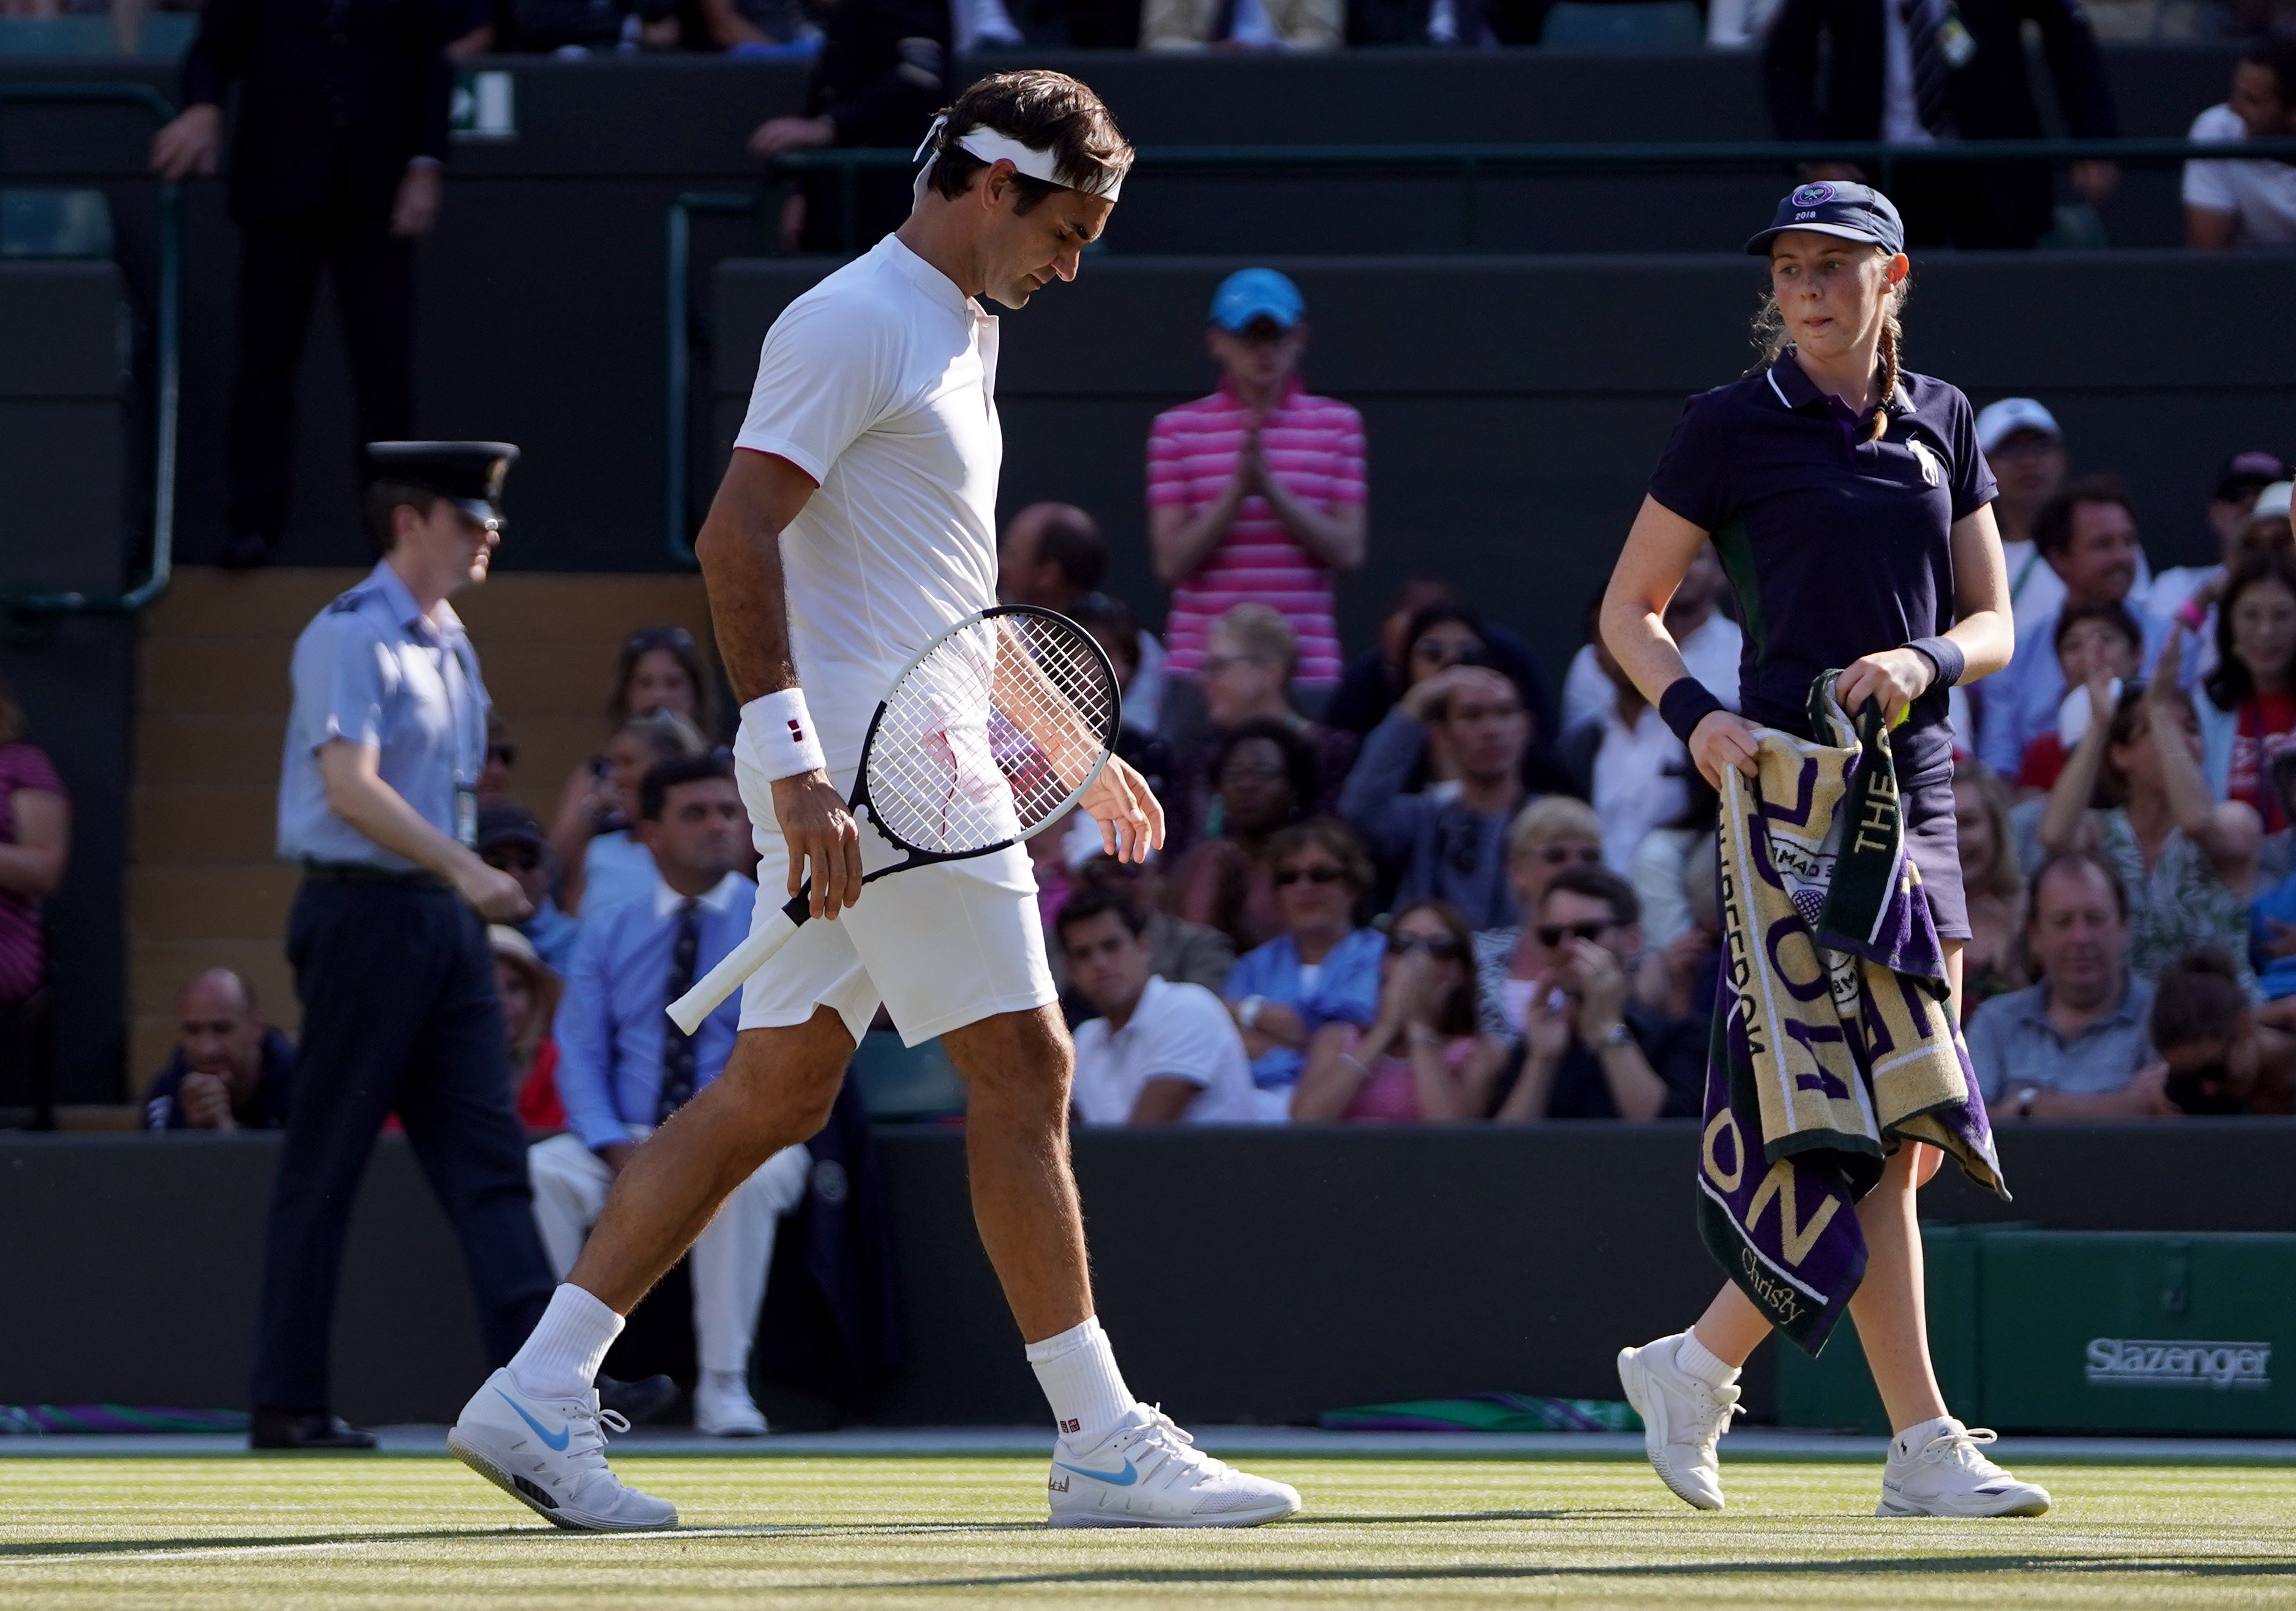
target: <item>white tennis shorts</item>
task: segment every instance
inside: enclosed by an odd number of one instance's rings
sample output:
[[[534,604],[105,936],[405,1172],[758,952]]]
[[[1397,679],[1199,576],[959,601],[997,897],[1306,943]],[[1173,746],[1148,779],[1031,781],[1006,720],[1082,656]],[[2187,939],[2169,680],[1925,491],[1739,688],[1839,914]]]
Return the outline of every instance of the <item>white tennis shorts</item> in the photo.
[[[833,919],[809,920],[743,987],[740,1029],[791,1026],[808,1022],[820,1005],[836,1009],[857,1044],[883,1003],[906,1045],[912,1046],[1000,1013],[1035,1009],[1058,999],[1047,962],[1033,873],[1023,846],[962,861],[910,868],[868,884],[860,900]],[[755,924],[768,922],[786,901],[787,851],[774,816],[770,785],[744,766],[736,768],[759,852]],[[858,825],[864,869],[872,872],[904,859],[864,815]],[[832,778],[840,793],[850,794],[852,775]]]

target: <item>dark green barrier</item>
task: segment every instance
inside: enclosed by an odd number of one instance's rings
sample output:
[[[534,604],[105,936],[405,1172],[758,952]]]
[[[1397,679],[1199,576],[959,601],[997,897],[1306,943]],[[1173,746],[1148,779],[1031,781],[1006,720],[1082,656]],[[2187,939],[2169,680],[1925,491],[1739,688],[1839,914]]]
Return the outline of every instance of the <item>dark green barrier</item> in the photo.
[[[1924,1225],[1931,1348],[1945,1397],[1964,1420],[2019,1431],[2259,1434],[2296,1431],[2296,1385],[2272,1364],[2296,1336],[2296,1236],[2272,1234],[2160,1234]],[[1880,1434],[1890,1430],[1851,1330],[1815,1361],[1782,1349],[1776,1364],[1779,1419],[1789,1426],[1851,1426]]]

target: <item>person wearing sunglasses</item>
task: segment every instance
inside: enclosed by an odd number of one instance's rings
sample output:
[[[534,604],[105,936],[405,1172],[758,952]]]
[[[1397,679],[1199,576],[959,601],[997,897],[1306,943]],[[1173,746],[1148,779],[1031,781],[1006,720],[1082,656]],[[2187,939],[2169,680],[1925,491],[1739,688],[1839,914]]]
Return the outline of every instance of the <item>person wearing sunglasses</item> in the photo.
[[[1358,653],[1351,661],[1320,719],[1327,724],[1361,736],[1370,733],[1406,688],[1415,623],[1428,604],[1460,603],[1457,588],[1447,579],[1423,575],[1406,579],[1398,588],[1382,617],[1376,641]],[[1538,657],[1521,637],[1506,628],[1477,619],[1484,645],[1484,661],[1515,682],[1539,734],[1557,730],[1554,696]]]
[[[506,721],[490,706],[487,722],[487,750],[475,787],[480,805],[512,800],[512,775],[517,761],[518,749]]]
[[[1624,878],[1597,865],[1564,869],[1550,882],[1532,926],[1550,961],[1533,986],[1521,1039],[1499,1076],[1496,1120],[1504,1122],[1698,1116],[1704,1085],[1706,1023],[1701,1019],[1669,1019],[1634,1001],[1630,982],[1643,943],[1636,896]]]
[[[1515,817],[1507,830],[1505,875],[1519,912],[1536,913],[1554,879],[1570,868],[1602,865],[1602,822],[1585,801],[1562,795],[1546,795],[1528,803]],[[1520,1038],[1533,986],[1550,966],[1549,953],[1539,941],[1537,924],[1522,922],[1480,931],[1474,937],[1480,1031],[1488,1035]]]
[[[614,680],[606,702],[609,743],[635,718],[666,711],[693,724],[705,736],[712,730],[708,689],[700,652],[691,633],[681,626],[663,625],[632,631],[620,645]],[[550,842],[563,867],[577,872],[583,867],[586,846],[593,837],[627,826],[621,791],[614,782],[614,764],[603,750],[581,761],[567,777],[551,823]]]
[[[1283,932],[1236,960],[1221,991],[1244,1041],[1266,1117],[1286,1118],[1310,1040],[1333,1021],[1367,1026],[1376,1015],[1385,940],[1376,930],[1357,926],[1355,908],[1374,883],[1374,867],[1359,840],[1343,823],[1316,818],[1283,829],[1270,841],[1267,855],[1271,887]]]
[[[1293,1121],[1407,1123],[1458,1122],[1481,1119],[1506,1048],[1504,1042],[1478,1035],[1471,933],[1457,908],[1440,900],[1421,900],[1397,913],[1385,941],[1376,1017],[1367,1029],[1350,1023],[1333,1023],[1316,1032],[1293,1095],[1291,1112]]]
[[[506,799],[481,803],[477,815],[476,851],[483,861],[517,879],[533,910],[513,925],[530,945],[543,964],[562,975],[570,963],[580,925],[557,906],[553,892],[558,865],[539,823],[517,801]]]

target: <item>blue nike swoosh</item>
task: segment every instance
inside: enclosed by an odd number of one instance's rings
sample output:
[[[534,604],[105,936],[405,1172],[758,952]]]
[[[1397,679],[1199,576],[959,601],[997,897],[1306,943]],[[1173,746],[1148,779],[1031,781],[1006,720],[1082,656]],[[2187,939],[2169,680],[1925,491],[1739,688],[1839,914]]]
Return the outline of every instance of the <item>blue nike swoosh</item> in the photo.
[[[546,1429],[521,1405],[497,1387],[497,1393],[542,1440],[552,1451],[562,1452],[568,1447],[570,1437],[570,1427],[562,1427],[554,1434]]]
[[[1057,1467],[1107,1483],[1112,1485],[1132,1485],[1137,1479],[1137,1471],[1128,1457],[1120,1472],[1104,1472],[1077,1467],[1055,1460],[1054,1463]]]

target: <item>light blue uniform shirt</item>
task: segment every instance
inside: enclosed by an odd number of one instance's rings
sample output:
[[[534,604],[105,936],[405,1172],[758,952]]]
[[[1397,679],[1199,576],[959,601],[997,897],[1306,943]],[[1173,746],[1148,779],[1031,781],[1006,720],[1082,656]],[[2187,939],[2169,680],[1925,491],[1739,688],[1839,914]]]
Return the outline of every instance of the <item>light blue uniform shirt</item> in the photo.
[[[361,863],[401,872],[415,865],[374,844],[330,810],[316,754],[323,746],[338,739],[377,747],[380,777],[433,826],[468,843],[475,825],[475,786],[485,756],[487,698],[475,654],[459,620],[442,602],[434,622],[423,619],[407,587],[386,562],[316,616],[296,642],[291,670],[293,698],[283,760],[276,850],[283,859]]]
[[[680,898],[657,877],[652,894],[582,920],[553,1032],[561,1054],[555,1080],[570,1128],[592,1149],[629,1138],[628,1125],[652,1125],[657,1119],[664,1035],[672,1027],[665,1011]],[[698,980],[748,936],[757,889],[747,877],[731,873],[697,903],[701,928],[694,977]],[[703,1021],[694,1038],[694,1084],[697,1093],[721,1073],[736,1039],[742,992],[738,990]]]

